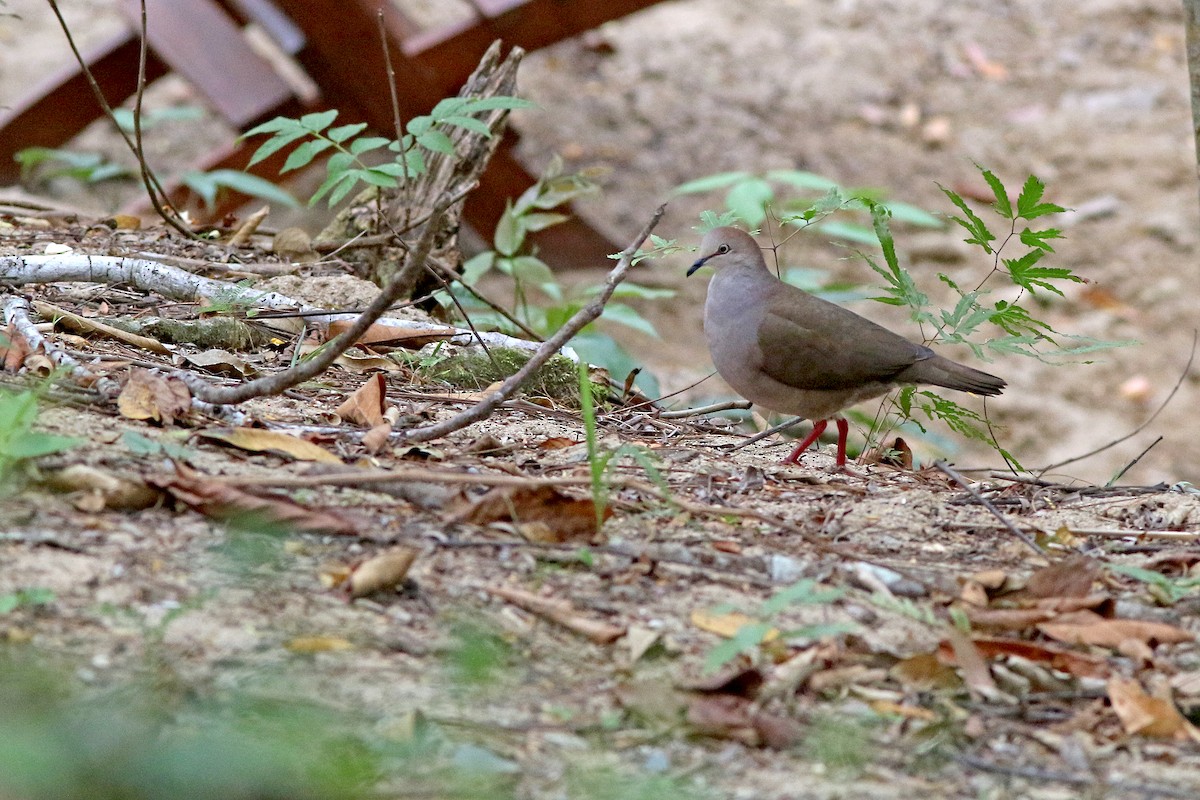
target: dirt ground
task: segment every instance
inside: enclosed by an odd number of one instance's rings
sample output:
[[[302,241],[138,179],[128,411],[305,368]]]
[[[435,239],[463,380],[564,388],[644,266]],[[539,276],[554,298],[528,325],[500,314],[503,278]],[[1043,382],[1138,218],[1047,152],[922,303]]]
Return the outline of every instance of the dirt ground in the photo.
[[[41,462],[44,474],[80,462],[141,480],[171,472],[160,454],[134,450],[126,431],[183,448],[185,462],[209,478],[304,476],[313,483],[291,497],[357,521],[357,536],[236,534],[206,516],[167,504],[129,514],[36,487],[0,505],[0,596],[36,586],[54,592],[53,603],[0,615],[10,645],[62,659],[78,684],[96,692],[149,672],[187,696],[307,696],[354,715],[373,736],[402,739],[414,710],[515,769],[496,771],[492,797],[607,797],[570,779],[612,768],[644,782],[662,779],[681,797],[963,797],[1194,796],[1199,789],[1195,743],[1133,732],[1113,714],[1114,676],[1170,687],[1176,706],[1196,721],[1195,644],[1079,645],[1072,650],[1102,663],[1094,675],[1007,654],[991,661],[996,694],[961,660],[956,686],[933,688],[900,677],[899,664],[955,645],[946,607],[984,569],[1023,578],[1046,563],[940,472],[902,474],[877,465],[833,475],[828,454],[809,455],[801,468],[779,468],[780,442],[724,452],[735,435],[620,411],[601,421],[605,445],[639,444],[654,454],[677,506],[643,487],[618,489],[600,542],[547,547],[526,542],[515,528],[454,523],[442,482],[448,473],[587,479],[579,415],[515,406],[422,452],[391,452],[368,459],[352,436],[332,433],[322,441],[347,464],[426,470],[425,490],[327,486],[312,466],[271,454],[252,455],[116,416],[112,408],[48,407],[40,420],[47,430],[87,437],[87,445]],[[579,211],[622,244],[679,183],[722,170],[805,169],[933,210],[950,211],[937,186],[977,187],[976,161],[1015,187],[1032,171],[1049,184],[1048,198],[1071,208],[1055,258],[1091,282],[1041,310],[1061,330],[1142,342],[1066,368],[1010,359],[987,367],[1010,381],[1008,391],[987,406],[1009,450],[1033,467],[1084,453],[1132,431],[1162,404],[1185,368],[1196,322],[1197,187],[1180,7],[1168,0],[927,4],[769,0],[753,4],[672,1],[526,59],[520,84],[542,109],[518,115],[522,155],[536,169],[558,152],[570,168],[607,167],[604,192]],[[1192,568],[1200,502],[1184,483],[1175,492],[1095,489],[1161,437],[1121,481],[1128,487],[1198,480],[1195,371],[1153,423],[1127,441],[1031,484],[989,476],[976,488],[1022,531],[1050,536],[1055,556],[1082,550],[1102,565]],[[753,706],[802,726],[783,749],[750,747],[744,696],[718,690],[743,716],[705,727],[698,695],[682,692],[721,637],[703,620],[727,603],[746,611],[802,577],[847,591],[831,604],[790,607],[771,623],[783,630],[820,622],[853,624],[854,632],[817,643],[800,635],[752,652],[765,689]],[[703,281],[683,281],[683,258],[640,270],[635,281],[679,288],[677,300],[643,307],[663,336],[623,338],[669,392],[708,374],[700,327]],[[37,0],[9,0],[0,27],[0,103],[64,58],[59,35]],[[400,542],[419,550],[408,588],[347,603],[321,579]],[[897,228],[897,243],[921,285],[987,270],[953,232]],[[1088,589],[1118,601],[1105,619],[1157,623],[1195,633],[1194,597],[1158,604],[1139,583],[1105,570]],[[285,425],[321,425],[363,378],[336,370],[301,396],[249,403],[248,413]],[[464,618],[508,645],[505,668],[480,689],[446,677]],[[495,596],[500,587],[570,602],[578,615],[626,630],[615,643],[597,644]],[[0,232],[0,254],[31,252],[58,238],[95,252],[153,246],[130,233],[80,241],[78,231],[17,228]],[[862,726],[870,755],[859,767],[840,770],[811,733],[830,717]],[[845,280],[868,281],[867,268],[816,236],[804,236],[787,258]],[[393,402],[414,419],[441,418],[469,402],[437,399],[444,391],[392,377]],[[717,195],[675,198],[658,233],[694,244],[697,213],[720,204]],[[209,122],[162,130],[168,161],[226,133]],[[113,25],[108,2],[78,2],[65,9],[82,36],[96,42]],[[59,184],[58,198],[108,211],[123,201],[122,190],[84,196]],[[968,448],[953,455],[963,467],[997,466],[997,458]],[[420,796],[393,773],[380,786],[385,796]],[[915,757],[936,729],[948,737],[931,761]],[[688,396],[694,402],[724,395],[715,378]],[[96,341],[88,346],[115,358],[148,357]],[[187,101],[185,86],[161,88],[162,103]],[[855,307],[902,329],[903,322],[866,304]],[[882,578],[868,564],[890,566],[910,582]],[[490,434],[501,449],[481,455],[473,445]],[[1031,624],[1012,635],[1046,643]],[[619,470],[646,483],[650,477],[628,462]],[[48,297],[84,308],[80,294]],[[82,142],[110,146],[93,130]]]

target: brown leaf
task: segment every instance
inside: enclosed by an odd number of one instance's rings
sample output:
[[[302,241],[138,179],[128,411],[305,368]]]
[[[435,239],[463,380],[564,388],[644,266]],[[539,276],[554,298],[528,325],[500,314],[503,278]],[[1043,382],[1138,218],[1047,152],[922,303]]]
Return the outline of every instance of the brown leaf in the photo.
[[[915,655],[898,662],[890,669],[889,674],[906,688],[924,691],[939,689],[953,689],[961,686],[962,682],[957,672],[938,658],[937,654],[932,652]]]
[[[694,692],[727,694],[752,699],[756,697],[764,682],[764,676],[759,668],[735,665],[720,670],[712,675],[679,681],[679,688]]]
[[[198,435],[202,438],[220,442],[239,449],[254,452],[272,452],[284,454],[298,460],[340,464],[342,460],[329,451],[313,443],[287,433],[256,428],[241,427],[230,429],[217,429],[202,431]]]
[[[539,540],[560,543],[571,541],[591,541],[598,533],[595,507],[592,498],[577,499],[567,496],[550,486],[495,487],[465,508],[450,514],[449,521],[483,525],[500,521],[511,521],[517,524],[519,530],[531,523],[539,523],[528,528],[530,535],[547,537]],[[606,508],[604,518],[612,516],[611,508]]]
[[[1107,619],[1089,611],[1080,611],[1060,616],[1053,621],[1037,625],[1040,631],[1051,638],[1071,644],[1085,644],[1117,649],[1125,640],[1133,639],[1143,642],[1152,647],[1160,643],[1173,644],[1191,641],[1195,638],[1191,633],[1169,624],[1129,619]]]
[[[386,420],[371,428],[363,437],[361,441],[364,448],[368,453],[373,454],[377,453],[389,442],[392,431],[392,424]]]
[[[458,330],[450,328],[413,329],[377,323],[370,326],[366,332],[357,340],[356,345],[370,345],[374,347],[389,346],[396,346],[417,350],[429,343],[446,340],[458,335]],[[350,328],[353,321],[338,320],[330,323],[327,338],[331,339]]]
[[[1053,646],[1013,639],[974,637],[972,641],[980,655],[988,659],[1011,656],[1046,664],[1051,668],[1080,677],[1107,677],[1111,670],[1106,659]],[[949,643],[944,641],[939,646],[938,657],[946,663],[955,663],[955,655]]]
[[[296,653],[307,654],[348,650],[353,648],[352,643],[345,639],[339,637],[323,636],[308,636],[293,638],[284,643],[284,647],[288,650]]]
[[[1083,554],[1075,554],[1034,572],[1027,581],[1024,593],[1033,597],[1082,597],[1088,595],[1094,582],[1100,573],[1099,563]]]
[[[4,332],[0,336],[0,353],[3,357],[3,367],[5,372],[16,373],[21,367],[25,358],[30,352],[27,341],[17,333],[15,325],[9,324]]]
[[[559,436],[561,437],[551,437],[544,440],[537,445],[538,449],[543,450],[552,450],[569,448],[582,442],[572,438]]]
[[[697,695],[691,699],[687,708],[686,719],[696,732],[713,737],[731,739],[750,746],[763,746],[775,749],[785,749],[799,743],[803,732],[798,722],[788,718],[756,710],[752,701],[742,697],[719,695]]]
[[[1058,616],[1058,612],[1052,610],[1019,608],[1002,608],[998,609],[982,608],[965,605],[961,607],[973,628],[988,628],[996,630],[1022,630],[1053,619]]]
[[[407,547],[399,546],[385,551],[363,562],[355,568],[346,584],[347,592],[351,598],[362,597],[375,592],[393,589],[403,582],[417,555],[417,551]]]
[[[964,681],[973,694],[977,694],[987,698],[992,696],[998,690],[984,657],[971,638],[956,629],[952,629],[947,638],[954,653],[955,661],[961,671]]]
[[[378,373],[371,376],[349,397],[336,409],[336,413],[344,420],[366,427],[374,427],[386,421],[384,415],[386,408],[386,383],[383,375]]]
[[[131,419],[160,421],[164,426],[173,424],[175,418],[186,414],[190,409],[191,397],[189,389],[182,380],[172,377],[157,375],[146,369],[133,368],[118,397],[118,408],[122,416]]]
[[[1146,693],[1138,681],[1115,676],[1108,681],[1107,690],[1110,701],[1126,732],[1132,735],[1138,734],[1155,738],[1166,738],[1180,740],[1191,739],[1200,742],[1200,733],[1179,711],[1169,698],[1154,697]]]
[[[213,348],[194,354],[184,354],[183,358],[189,363],[212,373],[238,377],[246,377],[254,374],[258,371],[239,357],[225,350]]]
[[[252,495],[224,481],[214,480],[180,464],[176,464],[176,474],[164,476],[149,476],[145,479],[148,484],[165,490],[178,500],[201,514],[219,520],[243,524],[282,526],[300,532],[355,536],[361,534],[365,523],[342,510],[331,512],[304,506],[284,497]]]
[[[47,477],[46,482],[53,490],[65,493],[81,493],[99,499],[99,510],[105,508],[117,510],[139,510],[151,507],[162,499],[162,493],[149,487],[143,482],[95,467],[84,465],[73,465],[52,473]]]
[[[732,638],[745,625],[757,622],[757,620],[741,612],[716,613],[701,609],[694,609],[690,614],[690,621],[696,627],[702,630],[719,635],[724,638]],[[778,629],[772,628],[763,637],[762,642],[770,642],[778,638],[780,634]]]

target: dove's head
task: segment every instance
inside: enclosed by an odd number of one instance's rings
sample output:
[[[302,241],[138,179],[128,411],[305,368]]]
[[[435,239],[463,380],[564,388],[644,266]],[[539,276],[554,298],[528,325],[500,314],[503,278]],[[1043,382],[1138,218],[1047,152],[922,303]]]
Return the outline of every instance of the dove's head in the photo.
[[[720,227],[710,230],[704,237],[699,249],[700,255],[686,274],[691,275],[702,266],[708,266],[718,270],[724,267],[732,265],[752,266],[757,264],[764,263],[761,251],[757,243],[748,233],[734,227]]]

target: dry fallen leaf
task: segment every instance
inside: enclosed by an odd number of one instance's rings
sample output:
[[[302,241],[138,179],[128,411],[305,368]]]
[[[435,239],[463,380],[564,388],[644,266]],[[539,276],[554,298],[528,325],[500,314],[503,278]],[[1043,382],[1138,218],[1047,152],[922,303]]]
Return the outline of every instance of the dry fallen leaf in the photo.
[[[1082,597],[1088,595],[1094,582],[1100,574],[1100,566],[1095,560],[1081,554],[1075,554],[1034,572],[1029,578],[1022,594],[1038,598],[1059,597]]]
[[[538,444],[537,448],[541,450],[549,450],[564,449],[582,443],[572,438],[559,436],[545,439]]]
[[[184,382],[178,378],[158,375],[146,369],[133,368],[118,398],[118,409],[123,417],[138,420],[152,420],[167,425],[172,425],[176,417],[183,416],[190,410],[191,398],[190,391]]]
[[[290,651],[303,654],[349,650],[353,648],[352,643],[345,639],[339,637],[323,636],[295,637],[284,643],[284,647]]]
[[[961,686],[962,682],[957,672],[939,659],[937,653],[932,652],[915,655],[897,662],[889,671],[890,676],[906,688],[924,691],[939,689],[950,690]]]
[[[213,348],[194,354],[184,354],[183,358],[190,364],[213,373],[236,377],[246,377],[254,374],[258,371],[239,357],[225,350]]]
[[[345,587],[349,596],[353,598],[362,597],[375,592],[393,589],[403,582],[417,555],[417,551],[407,547],[399,546],[385,551],[361,563],[351,573]]]
[[[356,345],[369,345],[373,347],[396,346],[417,350],[429,343],[446,340],[458,335],[458,331],[453,328],[421,328],[417,329],[377,323],[370,326],[366,332],[357,340]],[[338,320],[330,323],[327,338],[331,339],[350,328],[352,321]]]
[[[694,609],[690,615],[690,621],[696,627],[702,630],[719,635],[724,638],[732,638],[743,626],[756,622],[754,618],[739,612],[715,613],[700,609]],[[774,641],[781,633],[773,627],[762,638],[763,643]]]
[[[1126,732],[1132,735],[1138,734],[1150,737],[1200,741],[1200,732],[1179,711],[1169,698],[1154,697],[1146,693],[1137,680],[1114,676],[1108,681],[1107,690],[1110,701]]]
[[[254,452],[275,452],[284,454],[298,460],[342,464],[341,459],[329,451],[313,443],[287,433],[256,428],[217,429],[201,431],[198,435],[202,438],[214,440],[244,450]]]
[[[463,509],[458,509],[448,516],[449,521],[483,525],[500,521],[511,521],[516,523],[518,531],[534,540],[552,543],[562,543],[570,541],[591,541],[598,532],[595,506],[591,498],[572,498],[549,486],[495,487]],[[605,508],[605,520],[612,515],[611,508]]]
[[[1037,626],[1042,633],[1051,638],[1071,644],[1086,644],[1116,649],[1129,638],[1143,642],[1152,647],[1156,644],[1175,644],[1194,640],[1194,636],[1187,631],[1165,623],[1128,619],[1107,619],[1091,611],[1084,610],[1061,615],[1054,620]]]
[[[167,491],[180,502],[206,516],[219,520],[257,526],[278,526],[301,532],[356,536],[363,534],[365,523],[344,510],[328,511],[304,506],[285,497],[269,495],[261,496],[248,493],[225,481],[212,479],[181,464],[176,464],[176,473],[164,476],[146,476],[147,484]]]
[[[384,415],[386,408],[386,384],[383,374],[375,374],[370,377],[336,409],[336,413],[344,420],[366,427],[375,427],[386,421]]]
[[[3,365],[4,371],[14,373],[19,370],[30,351],[26,340],[18,334],[15,325],[10,323],[0,337],[0,354],[3,358]]]
[[[65,493],[80,493],[99,501],[99,507],[88,509],[95,511],[105,508],[117,510],[139,510],[151,507],[160,501],[163,493],[149,487],[139,480],[115,474],[107,470],[85,465],[72,465],[47,475],[46,483],[54,490]]]
[[[741,697],[721,694],[701,694],[693,697],[687,706],[686,721],[695,731],[704,735],[735,740],[749,746],[763,746],[775,749],[785,749],[798,743],[802,736],[802,727],[795,720],[757,710],[752,700]]]
[[[384,421],[370,429],[363,437],[361,441],[363,447],[368,453],[373,454],[377,453],[389,442],[392,431],[392,425],[389,421]]]
[[[1044,664],[1053,669],[1068,673],[1077,677],[1095,677],[1106,678],[1112,670],[1107,660],[1101,657],[1078,652],[1054,646],[1013,639],[973,637],[972,641],[979,654],[986,659],[992,659],[1009,656],[1017,657]],[[939,645],[938,656],[944,663],[955,664],[954,650],[945,640]]]
[[[140,230],[142,222],[141,218],[135,215],[118,213],[101,221],[112,228],[119,230]]]

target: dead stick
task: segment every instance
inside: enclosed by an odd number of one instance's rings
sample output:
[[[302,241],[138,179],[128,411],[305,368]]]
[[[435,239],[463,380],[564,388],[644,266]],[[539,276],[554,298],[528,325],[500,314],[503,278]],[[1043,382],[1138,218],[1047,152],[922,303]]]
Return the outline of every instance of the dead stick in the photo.
[[[1043,551],[1031,538],[1018,528],[1002,514],[991,501],[984,497],[968,484],[967,480],[941,460],[934,461],[934,466],[961,486],[974,499],[983,506],[1001,522],[1004,527],[1028,547],[1040,556],[1046,555]]]

